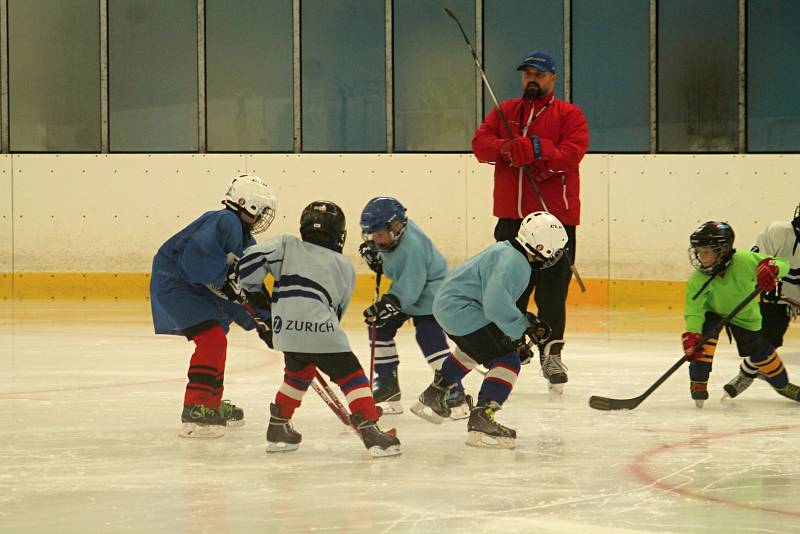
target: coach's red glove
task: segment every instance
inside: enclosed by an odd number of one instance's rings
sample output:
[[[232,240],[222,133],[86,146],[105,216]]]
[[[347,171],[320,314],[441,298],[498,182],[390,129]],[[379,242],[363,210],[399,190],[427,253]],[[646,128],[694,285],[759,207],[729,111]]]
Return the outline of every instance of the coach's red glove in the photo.
[[[764,259],[757,265],[756,275],[757,284],[761,291],[766,292],[772,291],[775,287],[778,281],[778,268],[774,259],[770,258]]]
[[[511,166],[520,167],[532,164],[534,160],[534,152],[533,145],[530,139],[526,137],[517,137],[509,141],[508,145],[511,157]]]
[[[687,361],[692,362],[699,359],[705,355],[704,345],[696,346],[705,338],[702,334],[691,332],[684,332],[681,337],[685,357]]]

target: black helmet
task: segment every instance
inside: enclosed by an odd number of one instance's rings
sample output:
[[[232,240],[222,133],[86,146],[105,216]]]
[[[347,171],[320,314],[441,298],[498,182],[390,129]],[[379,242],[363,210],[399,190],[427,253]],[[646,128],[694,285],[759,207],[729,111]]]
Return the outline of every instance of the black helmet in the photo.
[[[312,202],[302,211],[300,222],[300,232],[302,240],[329,247],[341,252],[346,238],[346,223],[345,216],[341,208],[333,202],[321,200]]]
[[[729,265],[735,250],[733,246],[735,235],[730,225],[725,222],[709,221],[704,223],[691,234],[689,253],[690,262],[694,268],[704,274],[710,275],[720,273]],[[716,259],[712,265],[704,267],[699,260],[698,251],[700,247],[712,248],[716,255]]]

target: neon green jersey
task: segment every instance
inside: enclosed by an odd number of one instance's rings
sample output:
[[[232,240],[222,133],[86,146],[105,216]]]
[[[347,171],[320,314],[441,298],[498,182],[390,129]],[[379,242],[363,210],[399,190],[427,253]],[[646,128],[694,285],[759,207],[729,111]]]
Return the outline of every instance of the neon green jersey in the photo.
[[[689,277],[686,290],[684,316],[687,331],[701,333],[705,317],[705,313],[709,311],[725,317],[756,288],[756,269],[759,262],[771,256],[748,251],[736,251],[733,256],[731,263],[724,272],[718,274],[694,301],[694,296],[711,276],[696,271]],[[753,300],[732,319],[732,324],[751,331],[757,331],[761,329],[762,320],[757,301]],[[787,276],[789,269],[789,262],[782,258],[775,258],[779,271],[779,277]]]

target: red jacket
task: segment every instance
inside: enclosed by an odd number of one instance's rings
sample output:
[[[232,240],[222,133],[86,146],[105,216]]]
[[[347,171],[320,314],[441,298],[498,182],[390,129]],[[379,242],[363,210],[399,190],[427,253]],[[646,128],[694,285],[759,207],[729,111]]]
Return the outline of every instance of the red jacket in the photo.
[[[526,136],[539,136],[541,145],[541,155],[529,168],[536,178],[548,210],[565,225],[578,225],[580,221],[580,193],[579,164],[589,147],[589,134],[585,116],[578,106],[549,96],[543,99],[533,101],[535,113],[552,100],[545,110],[530,123]],[[512,167],[500,151],[500,147],[509,136],[496,109],[493,109],[475,133],[472,142],[473,152],[480,162],[494,164],[494,216],[501,218],[521,219],[530,212],[544,210],[526,174],[516,167]],[[504,100],[500,105],[515,136],[523,135],[522,131],[530,115],[531,101],[523,98]]]

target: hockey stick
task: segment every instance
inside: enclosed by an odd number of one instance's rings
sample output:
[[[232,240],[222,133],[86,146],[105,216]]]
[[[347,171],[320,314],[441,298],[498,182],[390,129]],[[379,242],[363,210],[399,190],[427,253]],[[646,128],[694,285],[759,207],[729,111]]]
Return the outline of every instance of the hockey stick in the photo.
[[[375,359],[377,330],[377,326],[373,323],[370,327],[370,368],[369,381],[371,390],[373,385]],[[374,295],[373,304],[377,304],[379,297],[381,280],[382,276],[382,271],[376,274],[375,294]]]
[[[477,54],[459,20],[452,11],[447,8],[443,8],[446,14],[454,20],[458,27],[473,58],[477,68],[488,91],[491,97],[497,112],[506,130],[509,140],[515,137],[508,121],[504,113],[501,108],[494,92],[482,66]],[[534,178],[528,166],[523,166],[522,168],[545,212],[550,212],[544,200],[539,187]],[[583,281],[569,255],[567,255],[571,270],[582,292],[587,291]]]
[[[348,413],[335,394],[321,375],[317,369],[315,378],[323,387],[312,380],[311,385],[312,389],[316,392],[342,422],[347,426],[351,426]],[[256,310],[250,302],[245,301],[242,305],[245,310],[253,320],[256,326],[256,330],[260,333],[268,331],[269,327],[258,315]]]
[[[591,396],[589,400],[589,404],[592,408],[605,411],[616,410],[630,410],[634,409],[642,402],[665,381],[679,368],[687,361],[684,355],[678,360],[663,375],[640,396],[628,399],[615,399],[597,396]],[[726,325],[746,306],[760,293],[760,289],[756,288],[727,315],[724,317],[714,329],[715,332],[720,330]],[[708,341],[714,337],[712,335],[704,338],[694,346],[694,350],[698,350]]]

